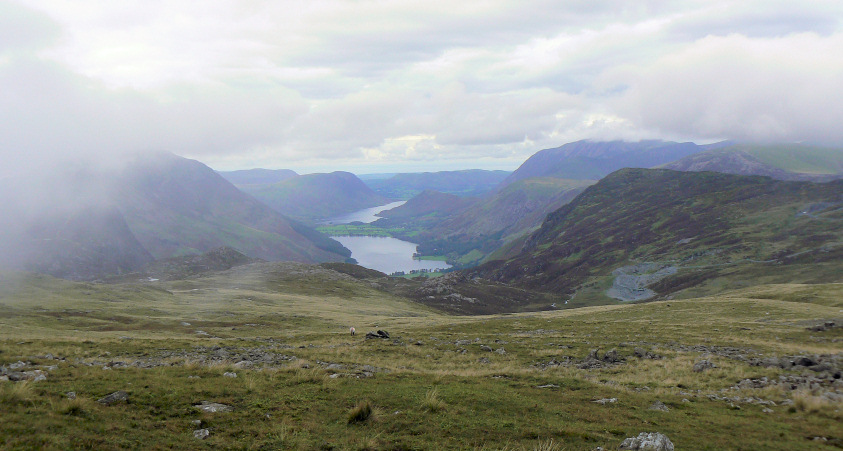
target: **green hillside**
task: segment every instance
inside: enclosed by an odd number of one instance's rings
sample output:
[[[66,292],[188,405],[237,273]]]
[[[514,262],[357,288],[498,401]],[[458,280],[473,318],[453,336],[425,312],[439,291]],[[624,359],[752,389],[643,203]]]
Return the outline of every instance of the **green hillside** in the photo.
[[[511,260],[492,262],[473,270],[472,275],[529,289],[553,293],[575,305],[657,297],[700,295],[764,283],[801,282],[840,282],[843,271],[843,181],[825,183],[785,182],[764,178],[711,173],[688,173],[665,170],[625,169],[612,174],[586,190],[572,202],[551,214],[526,244],[522,253]]]

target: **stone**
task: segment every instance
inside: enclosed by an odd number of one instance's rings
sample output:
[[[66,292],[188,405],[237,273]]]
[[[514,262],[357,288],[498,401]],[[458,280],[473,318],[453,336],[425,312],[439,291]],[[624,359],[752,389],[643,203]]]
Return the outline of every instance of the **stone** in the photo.
[[[658,400],[657,399],[649,408],[649,410],[661,411],[668,412],[670,409],[662,402]]]
[[[198,430],[194,430],[193,434],[196,439],[203,440],[207,438],[210,434],[209,430],[207,429],[196,429]]]
[[[105,397],[98,399],[97,402],[106,405],[110,405],[122,401],[128,401],[128,392],[122,391],[117,391],[105,396]]]
[[[68,392],[66,394],[67,399],[73,400],[77,398],[76,392],[72,391]]]
[[[617,398],[604,398],[596,400],[592,401],[592,402],[604,405],[608,403],[615,403],[617,402]]]
[[[709,369],[718,367],[708,360],[705,359],[695,363],[693,366],[693,372],[702,372]]]
[[[196,419],[191,421],[191,424],[197,427],[201,426],[202,424],[202,420],[200,419]]]
[[[674,451],[674,446],[668,437],[660,433],[656,432],[646,433],[648,432],[642,432],[636,437],[627,438],[622,442],[618,448],[618,450]]]
[[[506,352],[504,348],[498,348],[495,352],[501,355],[505,355],[506,353]]]
[[[222,375],[225,377],[232,378],[237,378],[237,374],[234,372],[226,372]]]
[[[378,330],[377,333],[378,336],[385,339],[391,338],[390,337],[389,333],[383,330]]]
[[[481,351],[488,352],[492,352],[493,350],[492,348],[486,345],[481,345],[480,348]]]
[[[611,350],[606,352],[601,360],[607,363],[617,363],[621,361],[623,361],[622,360],[615,349],[611,349]]]
[[[219,403],[212,402],[206,401],[202,401],[201,404],[194,405],[194,409],[195,408],[204,412],[214,413],[219,412],[230,412],[235,409],[231,406]]]

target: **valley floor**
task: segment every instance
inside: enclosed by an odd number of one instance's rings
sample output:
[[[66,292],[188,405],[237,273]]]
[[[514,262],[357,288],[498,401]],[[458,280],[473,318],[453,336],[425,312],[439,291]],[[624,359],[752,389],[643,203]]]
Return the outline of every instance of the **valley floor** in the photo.
[[[838,449],[843,446],[843,284],[763,286],[706,298],[522,314],[469,317],[449,316],[386,294],[357,281],[292,266],[283,274],[234,273],[185,281],[116,285],[71,283],[38,275],[3,280],[0,298],[0,449],[218,448],[257,449],[451,449],[570,450],[617,449],[621,442],[642,432],[663,432],[678,449]],[[386,330],[390,338],[365,338],[366,331]]]

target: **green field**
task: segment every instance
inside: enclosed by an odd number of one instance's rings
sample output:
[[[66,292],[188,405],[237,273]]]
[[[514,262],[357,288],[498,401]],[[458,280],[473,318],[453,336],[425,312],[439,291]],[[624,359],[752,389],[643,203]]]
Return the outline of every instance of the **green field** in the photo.
[[[545,450],[616,449],[623,439],[644,432],[664,432],[679,449],[839,449],[843,436],[839,382],[799,383],[823,374],[800,367],[785,369],[754,364],[772,356],[840,356],[843,328],[815,331],[810,327],[843,317],[843,284],[762,286],[705,298],[531,313],[472,317],[446,315],[378,290],[374,284],[319,267],[295,264],[254,264],[186,280],[113,284],[74,283],[45,276],[5,275],[0,278],[0,366],[23,362],[19,371],[43,370],[46,380],[24,382],[0,381],[0,449],[172,448],[303,449],[476,449]],[[616,362],[587,367],[591,350],[617,351]],[[195,407],[204,401],[222,403],[234,409],[228,412],[203,412]],[[741,380],[764,378],[797,382],[756,388]],[[105,406],[96,400],[122,389],[129,399]],[[388,330],[391,339],[364,339],[365,331]],[[717,366],[702,372],[691,370],[703,358]],[[208,429],[207,439],[194,438],[194,430]],[[659,400],[669,411],[649,410]]]

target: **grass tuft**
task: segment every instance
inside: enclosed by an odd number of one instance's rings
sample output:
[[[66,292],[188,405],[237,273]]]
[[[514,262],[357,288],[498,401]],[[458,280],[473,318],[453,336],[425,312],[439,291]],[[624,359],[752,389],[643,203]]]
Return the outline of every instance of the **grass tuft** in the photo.
[[[0,405],[14,405],[30,403],[34,397],[34,393],[31,384],[27,381],[24,382],[8,383],[0,385]]]
[[[533,447],[533,451],[558,451],[562,449],[560,445],[554,442],[553,439],[547,441],[543,441],[537,444]]]
[[[362,423],[370,420],[373,416],[373,407],[369,401],[362,401],[348,413],[348,424]]]
[[[422,409],[432,412],[438,412],[445,409],[446,405],[445,402],[438,398],[438,392],[435,388],[430,390],[425,394],[424,398],[421,403]]]

